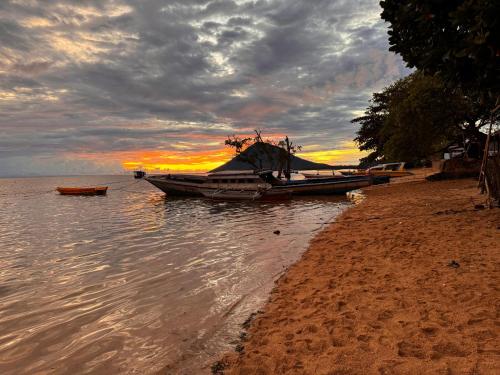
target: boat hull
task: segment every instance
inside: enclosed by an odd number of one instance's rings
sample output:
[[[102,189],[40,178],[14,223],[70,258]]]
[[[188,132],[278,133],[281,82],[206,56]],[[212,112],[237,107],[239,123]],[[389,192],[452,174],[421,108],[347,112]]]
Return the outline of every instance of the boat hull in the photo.
[[[320,195],[341,194],[368,186],[372,184],[374,179],[372,176],[337,176],[329,178],[324,178],[301,180],[294,180],[285,182],[279,181],[273,184],[249,185],[245,187],[230,187],[216,184],[204,183],[202,179],[189,181],[181,180],[175,180],[166,176],[149,176],[146,180],[170,196],[202,196],[220,199],[238,199],[228,196],[231,194],[223,194],[224,191],[242,191],[238,194],[246,199],[251,195],[258,191],[264,192],[258,199],[280,199],[294,195]]]
[[[307,179],[324,179],[341,178],[346,177],[342,175],[326,174],[320,174],[306,173],[302,172],[301,174]]]
[[[193,196],[198,197],[203,196],[200,190],[201,186],[197,186],[192,184],[168,180],[159,178],[151,177],[146,177],[146,180],[153,185],[164,192],[168,195],[173,196]]]
[[[390,182],[391,177],[383,175],[379,176],[372,176],[372,182],[374,185],[385,184]]]
[[[369,186],[372,184],[372,179],[368,176],[362,176],[360,177],[356,177],[341,179],[337,178],[313,180],[297,181],[289,182],[280,186],[274,186],[271,190],[279,191],[281,189],[290,191],[294,195],[325,195],[344,194],[347,192]]]
[[[269,189],[271,185],[267,184],[263,181],[260,183],[250,183],[232,184],[210,183],[207,179],[200,177],[189,178],[189,180],[174,179],[169,177],[168,175],[157,175],[144,178],[149,182],[170,196],[192,196],[194,197],[207,196],[207,194],[212,194],[217,191],[240,191],[248,194]]]
[[[57,187],[56,190],[62,195],[83,195],[87,196],[102,195],[106,195],[108,187],[91,187],[85,188],[65,187]]]
[[[340,171],[344,175],[369,175],[379,177],[385,177],[392,178],[408,176],[413,175],[413,173],[405,169],[405,162],[397,162],[395,163],[390,163],[380,164],[367,169],[361,169],[354,171]]]
[[[340,172],[346,176],[350,175],[357,176],[365,176],[370,175],[368,176],[387,177],[393,177],[393,178],[397,177],[401,177],[413,175],[413,173],[412,172],[404,171],[359,171],[355,172]]]

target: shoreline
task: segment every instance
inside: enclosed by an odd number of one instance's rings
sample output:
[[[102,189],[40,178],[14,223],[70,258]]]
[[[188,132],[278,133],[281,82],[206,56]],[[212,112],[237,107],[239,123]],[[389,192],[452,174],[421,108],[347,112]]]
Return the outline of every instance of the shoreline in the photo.
[[[363,189],[365,200],[347,210],[313,239],[306,251],[277,281],[268,301],[252,322],[236,352],[227,354],[213,366],[214,373],[235,374],[375,374],[454,373],[494,374],[500,372],[499,327],[500,301],[500,209],[480,209],[485,197],[478,194],[476,181],[472,179],[428,182],[418,177]]]

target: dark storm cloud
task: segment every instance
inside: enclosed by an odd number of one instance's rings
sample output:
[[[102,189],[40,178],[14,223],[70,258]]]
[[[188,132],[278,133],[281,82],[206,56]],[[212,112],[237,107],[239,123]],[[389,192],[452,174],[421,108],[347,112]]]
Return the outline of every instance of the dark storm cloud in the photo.
[[[371,93],[406,73],[400,60],[387,51],[386,29],[379,16],[378,1],[319,0],[314,2],[303,0],[234,1],[230,0],[167,0],[136,1],[130,0],[44,1],[4,1],[0,4],[0,156],[12,169],[14,156],[35,157],[42,155],[53,157],[78,150],[97,152],[139,149],[167,149],[191,134],[220,135],[222,144],[225,135],[258,127],[269,133],[286,133],[299,138],[302,145],[323,143],[325,149],[335,148],[339,142],[352,139],[355,131],[349,121],[366,106]]]

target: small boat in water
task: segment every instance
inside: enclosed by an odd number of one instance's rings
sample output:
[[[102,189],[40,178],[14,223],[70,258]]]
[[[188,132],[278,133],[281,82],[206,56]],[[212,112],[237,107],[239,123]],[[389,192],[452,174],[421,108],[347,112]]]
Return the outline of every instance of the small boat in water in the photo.
[[[134,174],[134,178],[137,179],[141,179],[145,177],[146,176],[146,172],[139,170],[137,170],[133,172]]]
[[[56,190],[62,195],[84,195],[88,196],[97,195],[105,195],[107,191],[108,187],[106,186],[101,186],[99,187],[57,187]]]

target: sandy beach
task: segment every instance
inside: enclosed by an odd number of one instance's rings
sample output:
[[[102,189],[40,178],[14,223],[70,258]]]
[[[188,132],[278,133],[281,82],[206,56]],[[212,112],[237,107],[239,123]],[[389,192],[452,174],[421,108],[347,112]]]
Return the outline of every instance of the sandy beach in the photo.
[[[313,240],[307,252],[278,280],[267,304],[255,317],[237,352],[224,356],[224,374],[500,374],[500,209],[483,209],[484,196],[479,195],[476,181],[470,179],[434,182],[416,178],[394,184],[371,187],[365,190],[366,199],[346,212]]]

